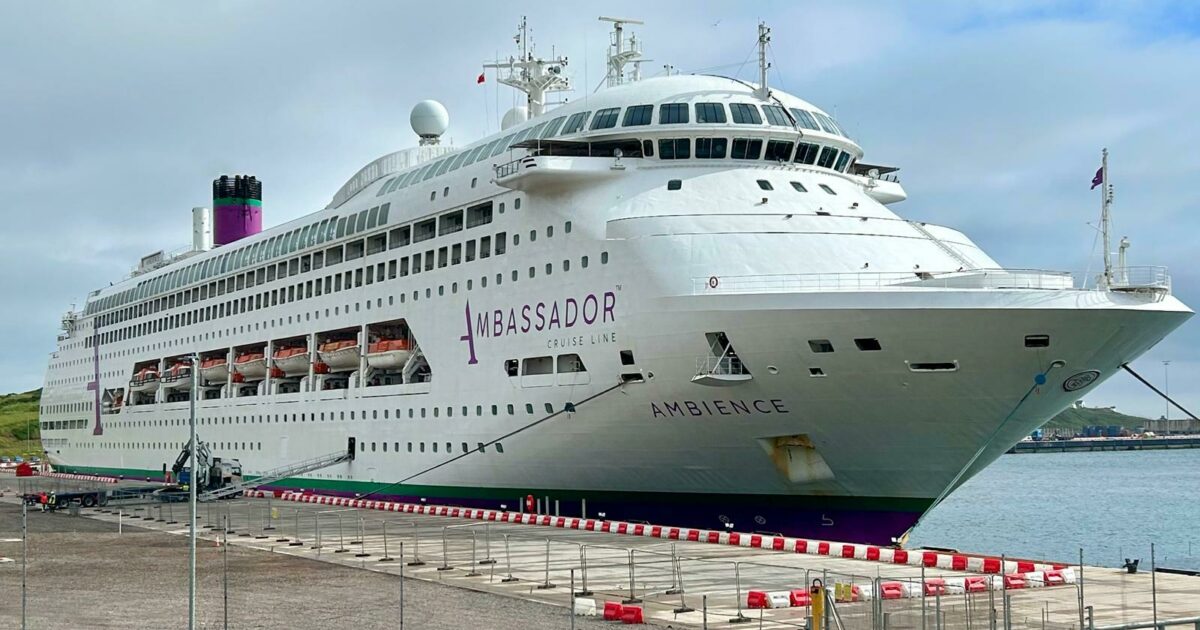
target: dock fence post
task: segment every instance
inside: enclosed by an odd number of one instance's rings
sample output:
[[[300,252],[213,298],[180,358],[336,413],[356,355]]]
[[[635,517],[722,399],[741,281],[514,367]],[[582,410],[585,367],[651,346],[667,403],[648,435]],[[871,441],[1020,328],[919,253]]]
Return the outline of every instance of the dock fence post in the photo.
[[[509,583],[518,581],[518,578],[513,577],[511,569],[511,556],[509,548],[509,534],[504,534],[504,542],[506,561],[507,573],[506,577],[501,580],[502,583]]]
[[[381,518],[383,543],[383,557],[378,560],[381,562],[390,562],[395,559],[389,556],[388,540],[386,528],[387,526],[387,520]]]
[[[274,530],[273,521],[274,512],[272,508],[272,494],[267,497],[266,513],[267,519],[267,524],[264,528],[265,531],[270,531]]]
[[[744,616],[742,612],[742,598],[740,584],[740,563],[736,562],[734,563],[735,575],[735,586],[736,596],[737,616],[729,620],[730,624],[750,622],[749,618]]]
[[[476,552],[476,544],[477,538],[476,531],[472,528],[471,532],[472,534],[471,561],[471,570],[465,577],[474,577],[482,574],[477,571]]]
[[[336,513],[338,521],[339,548],[334,551],[334,553],[344,553],[348,550],[345,547],[341,512]]]
[[[636,598],[635,583],[635,553],[633,549],[630,549],[628,553],[629,590],[630,594],[628,600],[623,600],[622,604],[631,604],[642,603],[641,599]]]
[[[300,508],[294,508],[294,535],[293,540],[289,542],[289,546],[302,546],[303,542],[301,538],[300,529]]]
[[[401,562],[399,566],[400,570],[399,591],[400,589],[400,605],[399,626],[400,630],[403,630],[404,620],[404,567],[403,558],[404,554],[403,547],[403,539],[400,542],[400,554]]]
[[[496,560],[490,556],[490,522],[485,522],[485,558],[479,561],[480,564],[495,564]]]
[[[408,563],[408,566],[423,566],[425,563],[419,559],[419,528],[416,522],[414,520],[412,523],[414,530],[414,557],[413,561]],[[403,554],[400,555],[403,559]]]
[[[576,593],[577,596],[584,597],[589,597],[594,594],[588,589],[587,580],[587,566],[586,545],[580,544],[580,560],[581,568],[582,590]]]
[[[448,563],[448,547],[447,542],[448,526],[444,526],[442,536],[442,548],[443,562],[442,566],[436,568],[439,571],[444,571],[452,569]]]
[[[549,581],[550,554],[550,538],[545,538],[546,546],[544,582],[536,587],[543,590],[555,588],[557,586]]]
[[[318,513],[314,515],[314,533],[313,544],[311,549],[318,550],[318,556],[321,548],[320,514]]]
[[[575,570],[571,568],[570,573],[569,603],[570,629],[575,630]]]
[[[359,557],[361,558],[370,556],[370,553],[365,551],[365,529],[364,518],[360,515],[359,519],[360,523],[359,549],[359,553],[355,554],[355,557]]]

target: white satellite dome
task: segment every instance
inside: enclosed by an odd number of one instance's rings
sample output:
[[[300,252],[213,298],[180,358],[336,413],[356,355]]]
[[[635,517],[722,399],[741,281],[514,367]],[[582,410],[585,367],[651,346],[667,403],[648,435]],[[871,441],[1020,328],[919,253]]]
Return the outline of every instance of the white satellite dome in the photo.
[[[519,106],[508,110],[502,118],[501,129],[504,130],[528,120],[529,116],[527,107],[523,106]]]
[[[410,123],[413,130],[421,139],[421,144],[437,144],[440,137],[447,130],[449,123],[449,115],[445,107],[436,100],[423,100],[414,107],[410,115]]]

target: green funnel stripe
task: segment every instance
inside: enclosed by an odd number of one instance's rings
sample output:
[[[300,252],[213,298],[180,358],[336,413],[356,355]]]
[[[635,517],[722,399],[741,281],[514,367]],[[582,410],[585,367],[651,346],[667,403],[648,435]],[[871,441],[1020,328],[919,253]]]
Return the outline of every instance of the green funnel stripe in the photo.
[[[256,206],[262,206],[262,200],[243,198],[220,198],[213,200],[213,206],[245,205]]]

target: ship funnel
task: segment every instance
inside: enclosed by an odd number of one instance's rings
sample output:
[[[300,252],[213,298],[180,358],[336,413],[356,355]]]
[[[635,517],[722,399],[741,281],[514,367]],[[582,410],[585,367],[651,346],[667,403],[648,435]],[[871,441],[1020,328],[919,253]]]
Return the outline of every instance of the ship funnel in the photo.
[[[219,247],[261,232],[262,228],[262,183],[253,176],[222,176],[213,181],[212,191],[213,196],[214,242]]]

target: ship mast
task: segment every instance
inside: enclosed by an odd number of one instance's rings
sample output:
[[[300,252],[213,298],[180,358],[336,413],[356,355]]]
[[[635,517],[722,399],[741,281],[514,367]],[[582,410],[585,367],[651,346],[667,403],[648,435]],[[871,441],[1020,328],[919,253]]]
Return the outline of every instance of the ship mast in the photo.
[[[759,83],[759,87],[755,91],[755,96],[761,99],[765,100],[769,98],[770,92],[767,82],[767,72],[771,65],[767,61],[767,46],[770,41],[770,28],[766,26],[765,22],[760,22],[758,26]]]
[[[498,76],[497,81],[527,94],[527,107],[530,118],[543,114],[545,110],[547,93],[571,90],[570,79],[562,74],[562,70],[568,63],[567,58],[557,56],[548,60],[535,57],[528,33],[527,19],[523,16],[519,25],[517,34],[514,38],[520,50],[520,58],[510,56],[507,60],[483,64],[483,67],[506,71]]]
[[[1110,208],[1113,198],[1113,188],[1109,182],[1108,169],[1108,152],[1106,148],[1102,151],[1101,183],[1102,191],[1101,229],[1103,241],[1103,259],[1105,288],[1111,288],[1113,281],[1113,274],[1111,258],[1111,247],[1110,242],[1111,220]]]
[[[634,64],[633,82],[640,80],[640,63],[647,60],[643,59],[640,44],[635,35],[631,35],[628,40],[629,48],[625,49],[624,28],[626,24],[640,25],[645,24],[639,20],[600,16],[599,20],[613,23],[613,33],[607,57],[606,85],[610,87],[623,84],[625,80],[625,65]]]

